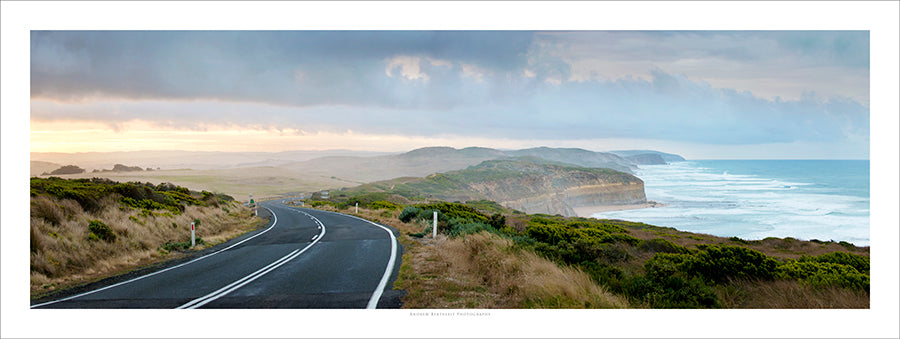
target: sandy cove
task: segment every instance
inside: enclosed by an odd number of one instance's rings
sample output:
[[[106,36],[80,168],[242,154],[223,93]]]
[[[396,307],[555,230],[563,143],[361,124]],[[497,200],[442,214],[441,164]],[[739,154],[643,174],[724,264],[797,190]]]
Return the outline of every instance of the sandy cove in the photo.
[[[585,206],[581,207],[574,207],[573,209],[578,216],[588,218],[592,215],[598,213],[614,211],[648,208],[654,208],[665,207],[667,205],[653,201],[649,201],[641,204],[613,205]]]

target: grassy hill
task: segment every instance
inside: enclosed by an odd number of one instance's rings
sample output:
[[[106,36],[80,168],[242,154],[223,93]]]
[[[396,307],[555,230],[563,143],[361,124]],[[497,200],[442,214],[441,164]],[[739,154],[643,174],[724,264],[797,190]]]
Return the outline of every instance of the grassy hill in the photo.
[[[336,196],[338,203],[343,198],[378,192],[401,196],[408,200],[419,201],[434,199],[450,201],[490,200],[515,209],[552,214],[575,215],[574,208],[585,206],[612,205],[624,205],[646,202],[642,181],[630,174],[604,168],[586,168],[535,157],[516,157],[499,160],[489,160],[462,170],[433,174],[423,178],[407,177],[365,184],[339,192]]]
[[[33,297],[57,290],[108,276],[160,261],[177,257],[190,246],[190,223],[195,221],[198,238],[198,249],[217,244],[253,229],[261,222],[249,209],[228,196],[205,191],[199,192],[171,184],[122,183],[104,179],[64,179],[52,177],[48,178],[31,178],[31,217],[30,221],[31,291]]]
[[[632,175],[604,168],[584,168],[533,157],[520,157],[501,160],[489,160],[462,170],[433,174],[423,178],[414,178],[408,177],[365,184],[347,190],[347,192],[387,192],[400,195],[412,200],[422,200],[429,197],[446,200],[480,200],[497,191],[488,192],[479,187],[478,184],[511,180],[524,182],[537,178],[552,178],[552,185],[559,188],[580,184],[576,179],[594,179],[609,182],[618,182],[631,183],[641,181]],[[505,193],[510,196],[533,194],[533,187],[510,185]]]

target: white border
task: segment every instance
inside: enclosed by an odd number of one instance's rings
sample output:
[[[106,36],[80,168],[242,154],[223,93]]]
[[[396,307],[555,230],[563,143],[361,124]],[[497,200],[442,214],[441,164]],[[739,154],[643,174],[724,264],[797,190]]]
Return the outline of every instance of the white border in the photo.
[[[898,111],[898,2],[552,2],[474,2],[394,3],[372,2],[299,3],[277,2],[255,3],[233,2],[3,2],[2,7],[2,150],[2,276],[2,337],[119,337],[130,334],[143,337],[460,337],[472,336],[545,337],[898,337],[898,300]],[[405,310],[351,311],[262,310],[258,311],[196,311],[186,318],[166,311],[28,310],[28,222],[27,211],[29,76],[29,31],[33,29],[380,29],[585,29],[724,29],[735,30],[810,29],[871,30],[872,266],[872,308],[868,310],[683,311],[663,310],[561,310],[557,311],[513,310],[490,311],[491,317],[417,318]],[[246,326],[264,322],[268,326]]]

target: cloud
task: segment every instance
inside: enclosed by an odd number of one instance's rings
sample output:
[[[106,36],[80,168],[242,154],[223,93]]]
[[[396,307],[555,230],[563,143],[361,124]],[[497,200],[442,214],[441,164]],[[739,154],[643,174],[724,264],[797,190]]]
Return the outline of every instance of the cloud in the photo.
[[[661,68],[674,73],[689,74],[692,78],[709,82],[718,87],[750,91],[761,97],[799,98],[805,91],[815,91],[824,95],[841,95],[867,103],[869,92],[869,37],[867,31],[603,31],[599,32],[542,32],[536,37],[554,57],[561,59],[572,66],[569,80],[584,81],[599,77],[613,79],[630,76],[648,78],[652,69]]]
[[[117,127],[131,121],[146,121],[161,127],[200,130],[213,126],[343,133],[349,129],[360,133],[423,136],[446,135],[515,139],[568,140],[607,138],[638,138],[710,144],[738,145],[796,142],[835,142],[869,135],[867,32],[534,32],[522,31],[474,32],[364,31],[342,32],[73,32],[32,32],[32,120],[100,121]]]
[[[195,100],[199,99],[260,102],[295,105],[340,104],[390,104],[389,97],[380,99],[391,92],[378,72],[384,73],[385,61],[401,56],[449,60],[488,69],[517,70],[525,61],[525,53],[531,44],[532,33],[512,31],[489,32],[421,31],[313,31],[309,32],[271,31],[208,32],[200,31],[179,32],[175,31],[34,31],[31,38],[32,68],[32,98],[76,101],[100,98]],[[297,81],[296,69],[304,69],[302,81]]]
[[[136,120],[152,121],[163,126],[195,129],[210,125],[240,126],[258,128],[292,128],[313,131],[340,132],[347,129],[373,134],[381,133],[419,135],[449,134],[523,139],[538,136],[545,139],[640,138],[723,144],[744,144],[803,141],[834,141],[852,135],[868,135],[869,110],[866,106],[846,98],[823,98],[811,93],[801,99],[785,101],[758,98],[747,92],[716,88],[704,82],[692,81],[685,76],[654,70],[652,80],[628,79],[536,84],[522,81],[505,89],[531,93],[500,104],[479,96],[490,92],[489,85],[464,76],[448,67],[436,66],[420,59],[420,65],[431,65],[420,70],[433,75],[426,85],[406,86],[407,93],[393,93],[395,97],[408,96],[407,101],[426,100],[437,108],[370,107],[363,109],[345,105],[302,107],[248,103],[226,103],[214,101],[175,102],[171,101],[117,101],[81,104],[77,105],[41,100],[32,101],[32,118],[38,120],[61,119],[104,121],[112,124]],[[446,92],[463,93],[473,91],[473,98],[447,97]],[[432,71],[434,67],[446,69],[444,73]],[[447,100],[446,107],[435,104],[441,100]]]

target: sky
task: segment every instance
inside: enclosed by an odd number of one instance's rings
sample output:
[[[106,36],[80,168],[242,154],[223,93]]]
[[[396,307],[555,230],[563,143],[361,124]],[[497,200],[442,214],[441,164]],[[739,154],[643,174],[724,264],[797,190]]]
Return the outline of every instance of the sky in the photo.
[[[30,139],[32,152],[68,152],[145,150],[266,151],[345,149],[369,151],[405,151],[425,146],[482,147],[513,149],[542,146],[583,148],[592,150],[655,149],[695,159],[741,158],[764,159],[869,159],[870,92],[869,31],[520,31],[46,31],[30,33]]]

